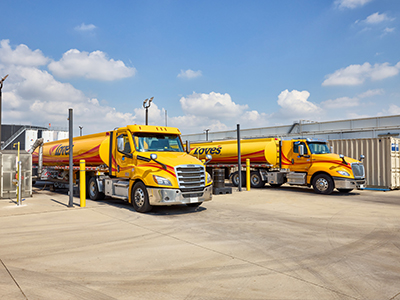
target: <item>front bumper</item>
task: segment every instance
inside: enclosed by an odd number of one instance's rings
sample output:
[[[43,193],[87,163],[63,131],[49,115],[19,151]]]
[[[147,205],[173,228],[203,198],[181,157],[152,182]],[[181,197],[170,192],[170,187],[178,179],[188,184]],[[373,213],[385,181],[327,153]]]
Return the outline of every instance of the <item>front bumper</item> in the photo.
[[[158,206],[163,205],[175,205],[184,204],[197,203],[212,200],[212,185],[208,185],[210,186],[205,187],[202,192],[188,193],[182,193],[179,189],[147,188],[149,199],[150,205]]]
[[[334,180],[335,188],[338,189],[359,189],[365,187],[365,179],[351,179],[336,177],[334,177],[333,180]]]

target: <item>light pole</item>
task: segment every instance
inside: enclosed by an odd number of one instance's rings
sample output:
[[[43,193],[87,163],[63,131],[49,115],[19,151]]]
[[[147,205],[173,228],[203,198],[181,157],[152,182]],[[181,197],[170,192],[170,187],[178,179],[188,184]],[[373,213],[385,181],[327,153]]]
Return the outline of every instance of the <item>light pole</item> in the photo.
[[[8,74],[0,80],[0,150],[2,150],[1,135],[1,130],[2,118],[1,120],[2,112],[2,89],[4,80],[8,77]]]
[[[148,125],[148,108],[150,107],[151,103],[154,98],[155,97],[152,97],[149,99],[144,100],[143,104],[143,108],[144,107],[146,111],[145,112],[145,125]],[[148,100],[148,104],[146,104],[147,102]]]
[[[82,132],[83,126],[79,126],[80,132],[80,136],[82,136]]]
[[[210,129],[204,129],[206,136],[206,141],[208,141],[208,133]]]

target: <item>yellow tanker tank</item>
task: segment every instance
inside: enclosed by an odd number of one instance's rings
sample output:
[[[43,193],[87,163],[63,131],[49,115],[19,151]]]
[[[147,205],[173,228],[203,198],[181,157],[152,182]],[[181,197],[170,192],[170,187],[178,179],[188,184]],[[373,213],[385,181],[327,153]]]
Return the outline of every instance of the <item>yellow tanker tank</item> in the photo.
[[[276,138],[263,138],[261,139],[241,140],[241,161],[244,162],[249,158],[252,163],[269,164],[276,167],[279,163],[279,140]],[[237,152],[237,140],[226,140],[226,141],[195,143],[191,144],[191,149],[190,154],[200,159],[204,159],[208,153],[212,156],[212,160],[210,163],[214,164],[217,163],[222,164],[237,163],[238,159]]]
[[[100,133],[73,138],[73,164],[78,166],[81,159],[85,160],[87,166],[97,166],[107,164],[108,155],[107,148],[109,144],[109,132]],[[60,166],[69,164],[69,140],[67,139],[56,141],[43,144],[43,166]],[[32,155],[32,160],[34,164],[38,164],[38,154],[37,150]],[[101,155],[101,153],[106,153],[106,155]]]

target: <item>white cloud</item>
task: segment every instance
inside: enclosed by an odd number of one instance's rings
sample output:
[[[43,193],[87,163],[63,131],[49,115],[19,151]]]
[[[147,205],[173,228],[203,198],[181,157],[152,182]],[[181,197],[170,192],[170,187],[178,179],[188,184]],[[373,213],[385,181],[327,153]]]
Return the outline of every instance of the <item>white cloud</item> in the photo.
[[[83,23],[80,25],[75,27],[74,29],[78,31],[92,31],[97,28],[95,25],[91,24],[85,25],[87,24]]]
[[[388,28],[387,26],[384,30],[383,28],[383,32],[381,36],[382,37],[386,35],[394,32],[395,30],[394,26],[393,28]]]
[[[136,72],[136,69],[132,67],[128,67],[120,60],[109,59],[105,53],[101,51],[94,51],[90,53],[83,51],[81,52],[75,49],[72,49],[64,53],[60,61],[52,61],[48,66],[49,70],[56,76],[63,78],[83,77],[89,79],[94,79],[104,81],[110,81],[124,78],[134,76]]]
[[[39,50],[32,51],[26,45],[19,45],[13,50],[9,45],[9,40],[2,40],[0,44],[0,74],[10,74],[3,88],[3,123],[20,124],[29,124],[43,126],[51,123],[53,127],[68,127],[68,108],[74,108],[74,124],[77,129],[79,124],[84,127],[84,132],[98,132],[108,130],[122,124],[131,124],[136,122],[135,116],[130,113],[119,112],[112,107],[105,105],[101,105],[97,99],[87,97],[83,92],[75,88],[71,84],[58,82],[49,72],[38,68],[50,60]]]
[[[342,97],[332,100],[332,99],[321,102],[321,106],[326,110],[338,109],[343,110],[344,108],[357,107],[361,105],[361,100],[365,98],[368,98],[384,94],[384,90],[382,89],[375,89],[373,90],[368,90],[352,98],[350,97]],[[347,112],[348,117],[350,118],[349,112]]]
[[[321,108],[320,108],[315,104],[308,101],[310,94],[308,91],[300,91],[294,90],[290,92],[288,90],[284,90],[279,94],[277,103],[281,106],[280,115],[291,118],[291,117],[298,118],[315,118],[316,115],[322,112]]]
[[[45,65],[48,63],[49,59],[44,56],[40,50],[36,50],[32,51],[27,46],[23,44],[19,45],[13,50],[10,45],[8,39],[0,40],[0,62],[6,65],[13,65],[28,66],[35,67]]]
[[[352,9],[363,6],[369,2],[373,1],[371,0],[335,0],[335,5],[340,8],[348,8]]]
[[[386,21],[392,21],[395,19],[393,18],[389,18],[385,13],[379,14],[379,12],[375,12],[377,13],[372,14],[365,19],[365,22],[369,24],[377,24]]]
[[[362,65],[351,65],[345,68],[340,69],[336,71],[332,74],[327,75],[326,78],[322,84],[323,86],[344,85],[352,86],[355,85],[359,85],[365,82],[366,79],[370,79],[374,81],[381,80],[394,76],[398,75],[400,68],[400,62],[394,66],[390,66],[389,63],[376,64],[372,66],[370,63],[367,62]]]
[[[240,105],[233,102],[230,95],[226,93],[223,94],[212,92],[208,94],[201,94],[193,92],[193,94],[181,98],[180,101],[183,110],[186,114],[219,118],[220,119],[229,119],[234,118],[242,114],[249,107],[246,105]]]
[[[202,71],[198,70],[199,71],[194,71],[190,69],[186,70],[187,71],[181,70],[180,73],[176,76],[179,78],[191,79],[195,78],[203,76],[202,75]]]
[[[321,105],[325,108],[330,109],[343,108],[347,108],[352,107],[359,106],[360,102],[361,101],[357,98],[343,97],[341,97],[334,100],[330,100],[332,99],[322,102]]]
[[[359,98],[363,98],[372,97],[378,95],[383,95],[385,93],[383,89],[376,89],[372,90],[367,90],[366,92],[362,93],[357,96]]]

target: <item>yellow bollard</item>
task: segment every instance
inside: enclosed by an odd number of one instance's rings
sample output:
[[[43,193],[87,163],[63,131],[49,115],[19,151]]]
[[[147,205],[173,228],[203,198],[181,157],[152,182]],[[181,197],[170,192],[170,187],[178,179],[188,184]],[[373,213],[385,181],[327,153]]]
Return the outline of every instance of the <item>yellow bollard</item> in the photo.
[[[247,191],[250,191],[250,185],[251,187],[250,182],[250,159],[246,159],[246,187]]]
[[[85,207],[86,205],[86,171],[85,160],[80,160],[80,176],[79,180],[80,186],[80,207]]]

